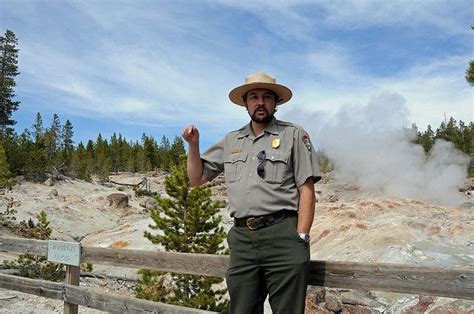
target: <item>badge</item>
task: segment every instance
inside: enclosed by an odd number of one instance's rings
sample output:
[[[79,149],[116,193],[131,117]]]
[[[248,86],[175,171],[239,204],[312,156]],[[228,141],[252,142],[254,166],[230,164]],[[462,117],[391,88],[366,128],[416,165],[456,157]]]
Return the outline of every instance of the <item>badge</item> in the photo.
[[[309,151],[311,151],[311,142],[308,134],[306,133],[302,135],[302,140],[305,146],[308,150]]]
[[[231,154],[240,153],[241,152],[240,148],[233,148],[231,152]]]
[[[272,148],[276,148],[275,149],[279,147],[280,145],[280,139],[278,138],[276,138],[272,140]]]

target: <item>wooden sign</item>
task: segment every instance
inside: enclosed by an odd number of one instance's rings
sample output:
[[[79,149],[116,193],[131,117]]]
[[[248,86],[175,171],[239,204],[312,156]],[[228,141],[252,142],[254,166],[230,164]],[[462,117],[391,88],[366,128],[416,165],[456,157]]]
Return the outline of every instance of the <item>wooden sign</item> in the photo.
[[[52,240],[48,240],[48,253],[47,257],[48,261],[60,263],[68,265],[76,266],[80,266],[81,252],[81,247],[80,243]]]

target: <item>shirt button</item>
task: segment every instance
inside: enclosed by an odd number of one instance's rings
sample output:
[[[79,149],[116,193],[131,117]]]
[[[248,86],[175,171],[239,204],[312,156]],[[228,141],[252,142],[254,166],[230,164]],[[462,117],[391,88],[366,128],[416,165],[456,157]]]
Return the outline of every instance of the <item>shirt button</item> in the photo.
[[[255,160],[255,157],[252,157],[252,160]]]
[[[249,177],[253,176],[251,175],[253,174],[249,174]]]

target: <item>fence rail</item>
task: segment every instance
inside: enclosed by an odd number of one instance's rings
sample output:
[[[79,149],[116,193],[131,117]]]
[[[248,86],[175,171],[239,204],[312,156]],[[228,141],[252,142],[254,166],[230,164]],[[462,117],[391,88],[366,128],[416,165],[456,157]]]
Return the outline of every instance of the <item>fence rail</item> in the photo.
[[[10,275],[0,274],[0,287],[3,288],[53,299],[61,300],[68,303],[75,304],[104,311],[116,313],[145,313],[149,312],[154,313],[189,314],[212,313],[212,312],[188,308],[129,297],[120,296],[93,291],[89,289],[63,283],[58,283],[41,280],[37,280]]]
[[[380,291],[388,291],[412,294],[426,294],[430,295],[474,300],[474,268],[469,268],[411,265],[380,263],[366,263],[319,261],[310,261],[310,285],[352,289],[360,289]],[[81,256],[83,262],[133,268],[154,269],[189,274],[224,277],[229,260],[228,256],[216,255],[179,253],[123,249],[101,248],[83,246]],[[0,251],[20,253],[26,253],[47,256],[47,241],[27,239],[0,237]],[[87,304],[77,303],[76,304],[88,306]],[[4,282],[2,278],[1,284],[3,288]],[[70,289],[82,289],[76,287]]]

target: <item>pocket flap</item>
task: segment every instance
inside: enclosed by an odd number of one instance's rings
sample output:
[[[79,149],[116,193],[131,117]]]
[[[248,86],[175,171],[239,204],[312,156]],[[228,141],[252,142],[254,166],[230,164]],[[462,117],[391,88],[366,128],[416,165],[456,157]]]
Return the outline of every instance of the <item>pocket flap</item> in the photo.
[[[289,158],[289,154],[288,153],[280,152],[274,151],[276,152],[273,152],[266,154],[266,160],[271,161],[277,161],[281,162],[288,163]]]
[[[234,163],[239,161],[244,162],[248,159],[247,158],[248,154],[246,153],[235,153],[227,156],[224,161],[226,163]]]

